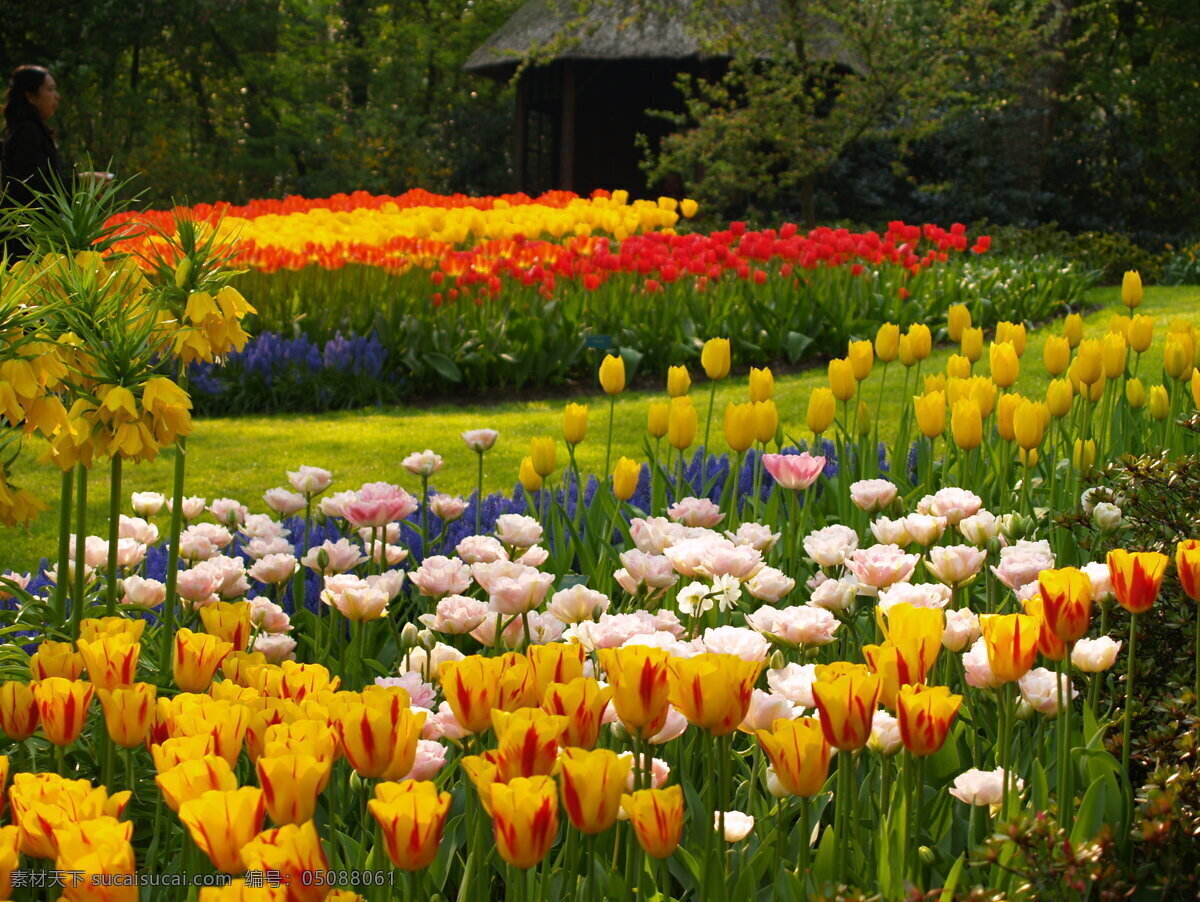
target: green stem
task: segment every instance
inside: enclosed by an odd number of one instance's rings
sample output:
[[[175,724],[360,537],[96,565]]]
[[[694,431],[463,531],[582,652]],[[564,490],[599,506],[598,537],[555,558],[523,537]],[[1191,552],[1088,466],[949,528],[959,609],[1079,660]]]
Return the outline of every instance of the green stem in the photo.
[[[711,426],[715,404],[716,379],[710,382],[710,394],[708,410],[706,420],[705,439],[702,453],[701,468],[701,479],[700,494],[704,495],[706,491],[706,476],[707,460],[710,453],[710,440]]]
[[[1071,710],[1073,706],[1071,696],[1071,654],[1073,643],[1068,645],[1062,664],[1063,676],[1059,678],[1058,693],[1062,722],[1063,744],[1063,768],[1061,777],[1063,785],[1060,791],[1060,808],[1064,828],[1069,835],[1072,829],[1075,805],[1074,796],[1074,778],[1071,754]]]
[[[605,463],[605,467],[603,473],[603,477],[606,481],[611,473],[611,456],[615,409],[615,395],[610,395],[610,404],[607,441]],[[579,498],[582,502],[582,491]]]
[[[484,455],[482,451],[477,451],[478,462],[477,473],[477,492],[475,510],[475,535],[481,534],[482,522],[483,485],[484,465]]]
[[[811,823],[811,799],[807,797],[801,797],[800,837],[799,872],[801,886],[801,899],[806,901],[808,897],[808,879],[811,837],[812,832]]]
[[[71,639],[78,639],[80,632],[80,625],[85,605],[84,593],[86,584],[85,573],[85,547],[87,515],[87,492],[89,470],[79,464],[76,469],[75,504],[75,569],[73,583],[71,622]],[[70,579],[70,573],[60,575],[60,579]]]
[[[105,616],[114,616],[116,612],[117,571],[117,549],[119,538],[119,522],[121,507],[122,475],[122,457],[115,453],[111,461],[110,484],[108,549],[106,575]]]
[[[165,679],[169,679],[169,669],[175,624],[180,535],[182,531],[184,480],[186,461],[186,438],[180,437],[177,441],[173,476],[172,505],[166,577],[166,596],[162,609],[162,645],[160,655],[160,675]]]
[[[60,507],[57,566],[57,576],[54,593],[54,602],[56,626],[63,627],[66,623],[66,605],[70,568],[71,505],[74,482],[74,469],[68,469],[62,473],[60,495]]]
[[[1125,773],[1129,775],[1130,759],[1130,736],[1133,711],[1136,653],[1136,645],[1137,613],[1132,613],[1130,620],[1129,644],[1127,658],[1126,691],[1126,699],[1124,715],[1122,745],[1122,766]]]

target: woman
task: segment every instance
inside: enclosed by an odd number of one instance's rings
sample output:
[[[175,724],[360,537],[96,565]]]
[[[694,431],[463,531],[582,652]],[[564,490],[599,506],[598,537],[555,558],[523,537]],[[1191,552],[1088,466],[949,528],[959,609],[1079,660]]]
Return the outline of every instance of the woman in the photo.
[[[0,207],[11,209],[33,202],[35,191],[50,191],[54,181],[64,177],[53,132],[45,123],[58,109],[59,96],[55,80],[49,71],[39,66],[26,65],[17,68],[12,74],[3,111],[5,120],[2,156],[0,160]],[[11,258],[24,256],[28,250],[18,239],[9,239],[4,247]]]

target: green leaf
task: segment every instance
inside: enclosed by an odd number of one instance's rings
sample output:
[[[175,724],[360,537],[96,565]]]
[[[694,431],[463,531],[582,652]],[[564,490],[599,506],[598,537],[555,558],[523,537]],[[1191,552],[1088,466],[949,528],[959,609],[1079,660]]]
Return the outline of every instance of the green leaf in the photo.
[[[462,381],[462,374],[458,366],[448,357],[440,353],[426,353],[422,359],[441,376],[447,380],[456,383]]]
[[[948,874],[941,894],[939,898],[939,902],[952,902],[957,884],[962,874],[965,864],[965,852],[958,857],[958,858]]]

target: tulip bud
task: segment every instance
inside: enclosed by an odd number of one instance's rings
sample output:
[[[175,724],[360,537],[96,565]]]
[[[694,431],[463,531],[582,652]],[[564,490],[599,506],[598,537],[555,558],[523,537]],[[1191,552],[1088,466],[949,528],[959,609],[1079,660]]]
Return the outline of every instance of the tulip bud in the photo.
[[[709,379],[719,380],[728,376],[731,366],[731,348],[729,338],[714,338],[707,341],[703,348],[701,358],[702,365]]]
[[[906,333],[899,338],[898,351],[899,358],[903,366],[907,368],[912,367],[917,361],[913,348],[912,341]]]
[[[965,328],[962,333],[961,340],[961,347],[962,355],[972,363],[978,361],[982,355],[983,343],[983,330],[980,326],[973,328]]]
[[[1011,342],[993,342],[990,347],[990,354],[991,376],[996,385],[1003,388],[1011,386],[1016,380],[1019,373],[1019,360],[1015,348]]]
[[[625,371],[625,365],[623,357],[616,355],[606,355],[600,366],[599,375],[599,381],[605,393],[611,395],[619,394],[624,390],[626,378]]]
[[[537,473],[532,461],[532,457],[527,457],[523,458],[519,470],[519,480],[527,491],[532,492],[538,491],[542,486],[542,477]]]
[[[874,351],[870,341],[864,340],[860,341],[850,341],[848,345],[847,359],[855,379],[861,382],[870,376],[874,361]]]
[[[678,397],[686,395],[690,389],[691,383],[690,374],[685,366],[680,365],[678,366],[671,366],[668,371],[667,382],[667,390],[670,397]]]
[[[947,329],[950,340],[954,342],[960,342],[965,329],[970,327],[973,322],[968,308],[962,304],[956,304],[949,307],[947,315]]]
[[[536,437],[531,440],[530,458],[535,471],[540,477],[544,478],[552,474],[556,468],[556,444],[553,437]]]
[[[778,431],[779,420],[777,407],[772,399],[754,403],[756,423],[756,437],[759,443],[764,444],[774,439]]]
[[[778,670],[785,668],[787,665],[787,661],[786,657],[781,650],[777,649],[771,653],[768,665],[769,669]]]
[[[900,334],[898,325],[891,323],[885,323],[879,327],[875,341],[875,356],[882,362],[886,364],[896,360],[899,352],[899,344]]]
[[[1067,338],[1071,348],[1073,349],[1079,346],[1083,335],[1083,323],[1081,314],[1077,313],[1072,313],[1064,318],[1063,329],[1063,335]]]
[[[1132,310],[1141,304],[1143,296],[1143,289],[1140,274],[1136,271],[1128,271],[1124,273],[1122,284],[1121,296],[1122,304]]]
[[[910,326],[907,334],[911,343],[911,350],[915,360],[922,360],[930,355],[932,348],[932,339],[931,332],[928,326],[922,323],[917,323]]]
[[[178,263],[174,272],[174,284],[176,288],[183,289],[186,284],[192,268],[192,259],[189,257],[183,257]]]
[[[1096,442],[1092,439],[1076,439],[1073,447],[1072,462],[1075,468],[1085,474],[1090,472],[1095,462],[1096,456]]]
[[[401,648],[405,651],[419,645],[419,631],[415,623],[409,622],[400,631]]]
[[[752,368],[749,377],[749,394],[751,402],[761,402],[773,398],[774,382],[772,371],[768,368]]]
[[[1152,417],[1156,420],[1160,421],[1164,420],[1169,416],[1170,410],[1170,403],[1168,394],[1164,386],[1160,385],[1156,385],[1151,387],[1149,394],[1149,409]]]
[[[626,501],[631,498],[636,490],[641,468],[638,463],[626,457],[622,456],[618,461],[614,469],[613,478],[613,488],[614,494],[619,500]]]
[[[1105,533],[1117,531],[1122,522],[1122,510],[1114,504],[1107,502],[1100,502],[1094,507],[1093,516],[1098,528]]]
[[[1064,336],[1048,336],[1043,349],[1043,362],[1048,373],[1053,376],[1059,376],[1066,370],[1070,363],[1071,355],[1071,346],[1068,338]]]
[[[1110,332],[1102,341],[1102,358],[1106,378],[1115,379],[1125,372],[1127,353],[1127,345],[1124,335]]]
[[[417,635],[417,644],[426,651],[431,651],[437,645],[437,638],[431,630],[427,629],[421,629]]]
[[[668,420],[668,439],[671,445],[681,451],[687,449],[694,441],[698,426],[698,415],[696,409],[687,396],[671,399]]]
[[[924,865],[931,865],[935,863],[937,856],[931,848],[925,845],[921,845],[918,849],[918,854],[921,861]]]
[[[647,421],[647,429],[651,436],[657,439],[667,434],[669,421],[670,403],[663,401],[656,401],[649,403]]]
[[[726,440],[730,447],[736,452],[741,453],[747,450],[753,443],[756,437],[757,421],[753,403],[737,404],[729,403],[726,408],[724,424]]]
[[[865,401],[860,401],[858,406],[856,422],[858,435],[862,436],[866,436],[870,435],[872,424],[872,418],[869,407]]]
[[[586,435],[588,423],[588,406],[569,402],[564,409],[563,435],[566,443],[573,446],[582,442]]]
[[[848,401],[855,393],[857,386],[853,369],[849,360],[842,358],[837,358],[830,361],[828,367],[828,375],[830,388],[835,398],[839,401]]]
[[[1149,316],[1139,314],[1132,317],[1128,328],[1127,337],[1129,345],[1136,353],[1142,353],[1146,351],[1152,342],[1155,319]]]
[[[1145,389],[1141,380],[1137,378],[1133,378],[1128,381],[1126,385],[1126,398],[1131,408],[1135,410],[1140,410],[1146,403],[1147,398]]]
[[[830,427],[834,419],[836,402],[832,391],[825,387],[817,387],[811,391],[807,412],[807,426],[814,435],[820,435]]]

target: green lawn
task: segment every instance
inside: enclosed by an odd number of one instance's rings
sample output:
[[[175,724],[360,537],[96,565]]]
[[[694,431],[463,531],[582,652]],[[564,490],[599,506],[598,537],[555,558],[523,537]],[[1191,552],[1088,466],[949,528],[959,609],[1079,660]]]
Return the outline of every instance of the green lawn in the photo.
[[[282,415],[200,420],[189,440],[188,494],[236,498],[257,511],[266,510],[260,499],[264,490],[286,483],[285,471],[303,464],[323,466],[335,473],[334,489],[353,489],[365,481],[388,480],[417,491],[420,483],[399,465],[408,452],[430,448],[445,457],[445,467],[434,479],[439,491],[468,494],[475,484],[475,455],[464,446],[459,433],[471,428],[488,427],[500,430],[499,442],[486,458],[485,491],[512,490],[520,461],[534,435],[561,435],[561,401],[498,401],[466,407],[447,404],[419,410],[396,408],[309,415]],[[31,441],[16,469],[15,481],[52,505],[28,530],[0,528],[0,569],[29,570],[42,556],[53,557],[60,472],[37,462],[44,445]],[[1148,288],[1140,312],[1158,317],[1154,345],[1146,354],[1140,372],[1147,384],[1159,381],[1163,339],[1170,318],[1200,318],[1200,287]],[[824,366],[777,378],[776,398],[785,432],[801,438],[810,389],[826,382]],[[641,458],[647,401],[657,393],[631,390],[617,400],[613,454]],[[1058,322],[1030,333],[1017,390],[1032,396],[1042,396],[1049,379],[1041,363],[1044,335],[1060,331]],[[577,453],[584,471],[599,471],[603,466],[608,413],[607,397],[590,398],[590,434]],[[173,456],[165,453],[155,462],[125,469],[125,498],[133,490],[169,492]],[[890,439],[903,404],[903,369],[895,363],[889,369],[880,419],[882,436]],[[1090,301],[1103,307],[1086,318],[1088,335],[1102,334],[1112,313],[1121,309],[1116,287],[1092,291]],[[713,446],[724,450],[720,415],[726,402],[746,399],[746,376],[728,379],[718,388]],[[107,509],[107,466],[93,473],[88,492],[94,532],[101,532]],[[691,389],[701,417],[699,442],[703,434],[708,388],[701,373]],[[941,348],[923,363],[923,372],[941,371],[954,348]],[[879,363],[864,389],[873,411],[882,385]],[[986,348],[978,371],[986,372]],[[744,367],[754,361],[734,361]]]

